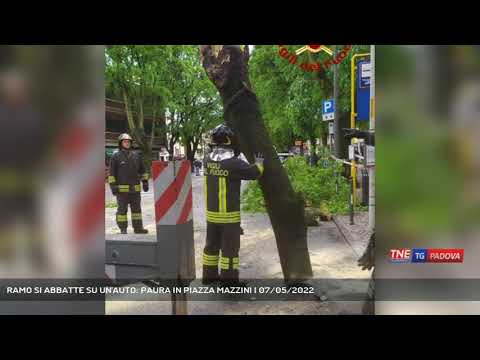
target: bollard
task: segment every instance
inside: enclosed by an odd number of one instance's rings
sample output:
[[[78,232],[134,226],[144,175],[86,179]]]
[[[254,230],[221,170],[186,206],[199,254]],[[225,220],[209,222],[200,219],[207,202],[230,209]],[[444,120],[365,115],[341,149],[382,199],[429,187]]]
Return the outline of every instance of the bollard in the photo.
[[[191,170],[191,163],[187,160],[166,162],[158,161],[152,162],[152,171],[155,201],[155,215],[157,235],[157,248],[158,278],[181,286],[189,284],[195,277],[195,259],[193,235],[193,220]],[[186,314],[187,310],[186,303],[186,294],[172,294],[172,314]]]

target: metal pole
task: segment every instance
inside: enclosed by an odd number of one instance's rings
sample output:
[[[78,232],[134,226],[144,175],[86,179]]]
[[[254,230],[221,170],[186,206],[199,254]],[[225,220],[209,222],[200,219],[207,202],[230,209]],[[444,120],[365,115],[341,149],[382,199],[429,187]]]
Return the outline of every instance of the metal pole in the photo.
[[[353,179],[351,176],[350,181],[350,192],[351,190],[350,197],[350,225],[354,225],[354,203],[353,194],[354,190],[353,183]]]
[[[340,124],[338,116],[338,65],[334,63],[334,90],[333,88],[334,93],[333,97],[334,97],[335,108],[334,115],[334,130],[333,128],[334,136],[334,152],[336,157],[340,157],[341,153],[341,141]],[[338,47],[336,44],[334,47],[334,59],[337,59]]]
[[[370,92],[370,131],[375,132],[375,67],[375,45],[371,45],[371,58],[371,69]],[[375,227],[375,165],[373,165],[368,167],[369,177],[369,230],[373,231]]]

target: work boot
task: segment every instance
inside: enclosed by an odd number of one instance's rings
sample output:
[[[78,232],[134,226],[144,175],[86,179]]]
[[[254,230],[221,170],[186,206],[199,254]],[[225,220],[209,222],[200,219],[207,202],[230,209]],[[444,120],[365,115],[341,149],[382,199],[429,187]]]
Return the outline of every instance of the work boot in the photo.
[[[127,229],[121,229],[121,234],[127,234]]]
[[[148,232],[148,230],[143,228],[139,229],[134,229],[134,233],[137,234],[147,234]]]

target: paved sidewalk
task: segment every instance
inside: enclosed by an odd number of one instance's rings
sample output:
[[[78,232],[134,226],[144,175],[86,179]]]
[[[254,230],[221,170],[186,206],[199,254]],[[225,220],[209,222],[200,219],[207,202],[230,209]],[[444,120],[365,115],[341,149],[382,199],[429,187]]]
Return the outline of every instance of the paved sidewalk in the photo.
[[[360,314],[362,301],[345,301],[329,302],[328,298],[340,296],[350,299],[353,293],[361,297],[366,291],[366,282],[355,287],[340,281],[338,283],[330,282],[318,291],[327,296],[327,301],[305,301],[301,302],[285,301],[266,301],[236,302],[220,300],[216,301],[189,301],[189,314],[336,314],[340,313]],[[334,222],[323,222],[317,227],[308,227],[308,241],[311,260],[315,279],[369,279],[370,272],[362,271],[357,265],[357,251],[361,252],[368,242],[360,238],[353,248],[344,239]],[[275,239],[268,216],[264,214],[244,214],[242,216],[242,225],[245,233],[241,240],[240,263],[241,277],[245,279],[279,279],[283,277],[278,256]],[[203,193],[203,177],[192,176],[195,258],[197,279],[194,284],[199,284],[203,248],[205,243],[206,229]],[[171,304],[168,298],[164,298],[165,301],[109,301],[106,305],[107,314],[171,314]],[[144,236],[132,234],[133,228],[128,235],[119,235],[115,222],[115,208],[107,208],[105,214],[106,238],[133,240],[145,238]],[[149,239],[155,234],[153,193],[151,189],[149,193],[142,193],[142,205],[145,227],[150,230]]]

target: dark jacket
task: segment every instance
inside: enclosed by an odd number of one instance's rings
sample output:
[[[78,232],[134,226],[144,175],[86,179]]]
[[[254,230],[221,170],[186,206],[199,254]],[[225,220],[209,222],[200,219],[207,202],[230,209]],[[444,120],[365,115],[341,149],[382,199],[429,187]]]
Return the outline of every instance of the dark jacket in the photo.
[[[110,164],[110,168],[108,180],[113,192],[117,186],[119,193],[136,193],[141,191],[140,181],[148,181],[148,173],[146,173],[144,164],[140,155],[137,151],[121,149],[113,155]]]
[[[254,180],[260,177],[263,172],[263,166],[255,164],[251,165],[235,156],[221,161],[214,161],[207,155],[204,160],[204,175],[205,181],[204,188],[207,218],[207,222],[224,224],[227,223],[240,223],[240,194],[241,180]]]

